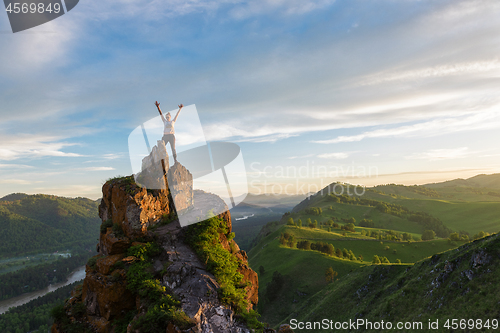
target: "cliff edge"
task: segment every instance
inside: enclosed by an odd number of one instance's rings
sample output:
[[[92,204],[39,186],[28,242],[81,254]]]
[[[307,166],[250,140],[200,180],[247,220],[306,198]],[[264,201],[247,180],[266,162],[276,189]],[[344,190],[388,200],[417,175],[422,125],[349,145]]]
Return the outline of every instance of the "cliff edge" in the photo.
[[[101,333],[138,332],[250,332],[251,323],[258,323],[253,309],[258,301],[258,276],[249,266],[246,253],[238,247],[233,237],[230,211],[214,216],[206,205],[206,220],[184,228],[180,226],[172,200],[171,194],[168,189],[151,190],[138,186],[131,176],[110,180],[103,185],[103,196],[99,209],[99,215],[102,220],[100,239],[97,246],[99,254],[88,261],[83,286],[74,290],[71,298],[64,304],[64,312],[58,316],[52,328],[52,332],[96,332]],[[212,205],[225,205],[224,201],[215,195],[201,191],[194,191],[190,194],[195,202],[208,202]],[[187,173],[177,162],[165,175],[165,179]]]

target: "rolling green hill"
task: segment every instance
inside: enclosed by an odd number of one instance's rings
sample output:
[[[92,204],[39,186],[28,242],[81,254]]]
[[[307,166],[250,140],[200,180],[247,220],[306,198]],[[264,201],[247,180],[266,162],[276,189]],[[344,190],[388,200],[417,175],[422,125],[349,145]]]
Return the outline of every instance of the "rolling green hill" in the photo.
[[[259,275],[259,311],[262,315],[261,321],[276,324],[291,313],[298,311],[307,298],[325,287],[324,271],[329,267],[333,267],[342,276],[362,265],[362,263],[330,257],[315,251],[305,251],[287,248],[280,245],[278,239],[284,227],[271,232],[254,246],[248,254],[250,265]],[[278,289],[272,286],[265,288],[273,279],[273,275],[275,271],[283,275],[283,280]],[[271,295],[271,291],[276,293]]]
[[[469,188],[437,188],[429,189],[423,186],[384,185],[366,189],[362,196],[351,196],[352,201],[347,204],[330,200],[334,183],[316,194],[304,200],[292,210],[302,218],[312,217],[304,213],[307,207],[321,207],[324,214],[317,217],[318,223],[333,217],[342,218],[354,217],[358,221],[366,218],[373,220],[376,228],[392,229],[415,234],[420,234],[429,227],[415,222],[408,213],[396,214],[377,209],[377,202],[363,203],[363,201],[375,201],[398,206],[417,214],[421,213],[426,214],[435,219],[443,227],[433,228],[438,234],[441,229],[441,236],[444,237],[451,232],[465,231],[472,236],[482,231],[493,233],[500,231],[500,195],[487,195],[493,193],[488,189],[483,189],[479,191]],[[328,210],[331,205],[335,211]]]
[[[431,188],[456,187],[468,187],[483,188],[500,189],[500,173],[495,174],[488,174],[490,175],[483,174],[477,175],[473,177],[466,179],[458,179],[437,183],[426,184],[425,186]]]
[[[94,246],[99,234],[99,226],[101,222],[98,216],[98,202],[83,198],[72,199],[47,195],[23,195],[17,194],[5,197],[0,202],[0,253],[2,257],[9,257],[28,253],[47,252],[66,249],[75,247]],[[4,199],[19,199],[11,201]]]
[[[270,223],[263,227],[248,255],[251,267],[259,273],[259,311],[262,315],[262,320],[276,326],[280,323],[288,323],[291,318],[303,320],[311,318],[326,318],[355,319],[361,316],[356,307],[363,302],[351,295],[373,281],[376,291],[365,305],[366,311],[372,311],[372,304],[381,297],[386,281],[404,274],[409,268],[415,280],[433,273],[421,266],[431,258],[452,256],[455,252],[450,250],[462,245],[460,253],[482,241],[470,243],[466,240],[452,242],[448,238],[451,232],[461,232],[460,236],[473,238],[482,231],[497,233],[500,229],[500,197],[491,194],[491,188],[445,187],[406,186],[390,184],[367,189],[360,196],[336,195],[331,190],[336,182],[321,191],[303,200],[278,222]],[[297,249],[298,244],[306,240],[313,243],[329,244],[349,256],[351,260],[327,254],[312,250]],[[339,315],[334,304],[343,304],[343,298],[351,298],[346,315]],[[325,272],[330,266],[337,274],[338,281],[328,284],[325,278]],[[424,230],[434,230],[439,237],[433,240],[420,241]],[[377,314],[385,319],[387,308],[396,303],[391,300],[381,305]],[[384,261],[389,264],[371,264],[375,254]],[[309,221],[316,223],[316,227],[307,225]],[[406,316],[414,312],[407,310]],[[423,275],[418,277],[419,268]],[[294,225],[288,225],[291,218]],[[411,293],[417,287],[410,287]],[[328,297],[335,294],[335,300]],[[429,315],[425,320],[435,318]],[[297,227],[300,219],[302,227]],[[331,289],[338,285],[340,289]]]
[[[452,331],[469,332],[486,330],[487,324],[491,330],[494,326],[499,327],[498,319],[500,315],[498,304],[500,293],[498,288],[500,273],[500,259],[498,255],[500,248],[500,235],[497,234],[466,244],[455,250],[435,255],[412,266],[392,265],[375,265],[363,267],[340,277],[338,281],[330,284],[308,299],[298,311],[289,315],[282,323],[291,323],[295,332],[318,332],[318,329],[298,329],[297,322],[309,323],[320,322],[326,317],[334,323],[359,320],[364,325],[345,331],[369,331],[366,322],[388,322],[396,326],[398,322],[414,325],[422,324],[423,331],[432,331],[428,328],[429,322],[439,322],[437,332]],[[376,329],[382,332],[395,331],[395,326],[390,329],[386,324],[385,329]],[[409,331],[418,331],[417,327],[413,326]],[[482,328],[478,327],[480,319]]]

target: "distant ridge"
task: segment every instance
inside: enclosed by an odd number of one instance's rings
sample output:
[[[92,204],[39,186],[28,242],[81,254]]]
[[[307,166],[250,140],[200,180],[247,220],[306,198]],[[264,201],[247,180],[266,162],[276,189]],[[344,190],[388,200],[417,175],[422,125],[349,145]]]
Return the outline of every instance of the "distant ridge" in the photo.
[[[0,201],[12,201],[21,200],[27,197],[28,197],[28,195],[24,193],[11,193],[13,194],[9,194],[1,198],[0,197]]]
[[[431,183],[423,185],[430,188],[451,187],[466,187],[483,188],[500,189],[500,173],[493,174],[481,174],[465,179],[460,178],[452,180],[436,183]]]

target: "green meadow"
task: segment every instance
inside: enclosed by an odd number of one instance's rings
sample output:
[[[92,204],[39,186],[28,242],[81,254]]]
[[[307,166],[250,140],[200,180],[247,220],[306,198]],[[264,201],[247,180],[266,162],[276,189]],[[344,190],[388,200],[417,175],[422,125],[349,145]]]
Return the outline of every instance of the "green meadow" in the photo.
[[[453,252],[448,251],[470,242],[466,241],[452,241],[445,236],[423,241],[421,239],[424,230],[429,230],[429,226],[414,217],[429,219],[435,228],[445,227],[446,233],[463,231],[469,234],[470,240],[481,231],[491,233],[500,231],[500,196],[488,190],[476,190],[466,191],[462,188],[430,188],[419,186],[386,185],[369,189],[358,199],[346,198],[339,200],[327,193],[319,193],[301,202],[290,212],[284,215],[279,222],[270,223],[262,228],[261,232],[253,242],[254,246],[248,253],[250,266],[259,274],[259,311],[262,315],[261,320],[275,326],[285,322],[285,318],[298,318],[314,317],[308,309],[316,308],[312,313],[332,314],[333,309],[321,300],[322,308],[320,312],[315,305],[320,298],[340,300],[339,296],[346,297],[344,290],[335,289],[334,285],[354,290],[356,285],[379,267],[387,267],[395,278],[410,268],[434,256]],[[336,249],[352,251],[357,260],[342,259],[318,251],[297,249],[295,243],[306,240],[314,244],[320,242],[330,244]],[[279,244],[281,234],[291,237],[295,242],[292,246]],[[335,282],[327,284],[326,271],[331,267],[335,273]],[[374,255],[387,258],[390,264],[372,264]],[[371,221],[372,227],[358,225],[363,221]],[[309,227],[307,220],[318,223],[316,227]],[[354,220],[353,230],[345,229]],[[290,217],[296,225],[289,225]],[[300,218],[303,227],[297,226]],[[402,240],[404,235],[412,240]],[[329,225],[333,220],[337,225]],[[381,204],[389,209],[380,208]]]

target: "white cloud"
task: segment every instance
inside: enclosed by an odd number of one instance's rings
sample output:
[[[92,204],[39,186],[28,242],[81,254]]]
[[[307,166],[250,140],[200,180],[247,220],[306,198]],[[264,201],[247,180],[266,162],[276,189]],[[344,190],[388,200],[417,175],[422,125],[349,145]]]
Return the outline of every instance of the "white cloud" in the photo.
[[[279,140],[297,136],[300,134],[282,133],[273,134],[260,136],[252,137],[248,136],[244,138],[232,140],[234,142],[246,142],[261,143],[268,142],[273,143]]]
[[[126,155],[125,153],[109,153],[101,156],[102,158],[110,160],[123,158],[127,156]]]
[[[336,138],[327,140],[313,140],[312,143],[329,144],[345,142],[354,142],[369,138],[399,137],[422,136],[432,136],[441,135],[463,131],[467,131],[500,128],[500,111],[483,112],[471,114],[463,117],[436,119],[411,125],[401,126],[389,129],[381,129],[365,132],[361,134],[348,136],[340,136]]]
[[[82,168],[79,170],[88,171],[108,171],[115,170],[115,168],[111,167],[85,167],[87,168]]]
[[[426,152],[419,153],[415,153],[405,157],[408,159],[423,159],[431,161],[440,160],[457,159],[464,158],[470,155],[468,151],[468,147],[459,147],[461,148],[445,149],[433,149]]]
[[[230,15],[234,18],[238,19],[242,19],[259,15],[271,13],[279,13],[283,15],[298,15],[307,13],[316,10],[324,8],[333,4],[336,0],[256,0],[241,3],[237,5],[230,11]]]
[[[284,15],[300,15],[332,5],[336,0],[259,0],[251,1],[229,0],[172,0],[168,1],[156,0],[140,0],[136,1],[122,0],[119,0],[107,3],[103,3],[99,1],[91,1],[87,2],[86,7],[96,17],[102,19],[111,19],[116,16],[125,17],[133,17],[148,20],[156,20],[167,17],[169,18],[183,16],[195,13],[203,13],[208,16],[213,15],[219,10],[223,8],[228,8],[230,17],[234,19],[243,19],[271,13],[278,13]]]
[[[5,169],[28,169],[33,168],[33,166],[20,164],[0,164],[0,168]]]
[[[374,74],[360,80],[360,85],[371,85],[380,84],[392,81],[411,81],[432,78],[451,76],[477,74],[486,73],[486,77],[496,78],[500,72],[500,60],[496,58],[494,59],[471,62],[446,64],[430,67],[399,71],[395,70]]]
[[[339,152],[335,153],[329,153],[319,154],[318,156],[319,158],[328,159],[345,159],[349,157],[349,153],[343,152]]]
[[[0,184],[6,184],[25,185],[30,185],[38,183],[43,183],[43,181],[33,181],[21,179],[0,179]]]
[[[5,51],[0,53],[0,73],[4,76],[17,79],[20,77],[28,79],[35,73],[39,71],[44,72],[51,72],[55,69],[66,64],[71,60],[66,56],[72,48],[75,39],[79,24],[74,17],[70,18],[65,15],[59,18],[28,30],[9,35],[1,35],[0,46]]]
[[[305,154],[307,155],[295,156],[288,157],[288,159],[296,159],[307,158],[312,157],[315,155],[313,154]]]
[[[77,145],[73,143],[61,142],[61,138],[51,136],[37,135],[19,135],[14,137],[4,136],[0,142],[0,160],[15,160],[21,158],[55,157],[78,157],[83,155],[75,153],[61,151],[64,148]]]

